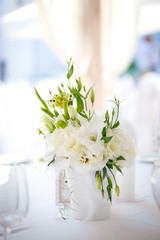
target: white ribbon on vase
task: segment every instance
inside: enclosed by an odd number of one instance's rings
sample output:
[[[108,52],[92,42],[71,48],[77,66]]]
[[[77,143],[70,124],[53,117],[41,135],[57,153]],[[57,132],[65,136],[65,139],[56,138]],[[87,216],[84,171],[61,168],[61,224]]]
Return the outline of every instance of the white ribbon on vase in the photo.
[[[66,179],[68,179],[68,183],[70,195],[70,205],[68,211],[69,216],[73,217],[74,219],[86,221],[94,221],[107,219],[110,215],[110,210],[111,204],[109,200],[105,197],[104,199],[101,194],[101,190],[98,190],[96,186],[95,172],[91,171],[87,173],[81,172],[78,171],[73,169],[69,169],[66,174]]]

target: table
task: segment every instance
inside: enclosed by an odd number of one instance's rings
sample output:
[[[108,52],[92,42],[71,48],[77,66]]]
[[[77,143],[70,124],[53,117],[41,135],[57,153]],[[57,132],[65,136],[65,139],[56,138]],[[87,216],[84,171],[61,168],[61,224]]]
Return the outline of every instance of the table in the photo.
[[[120,202],[114,201],[111,210],[111,216],[108,220],[93,222],[80,222],[70,219],[66,221],[61,220],[59,216],[55,214],[59,212],[55,204],[55,177],[50,173],[46,174],[42,171],[37,169],[33,166],[27,166],[27,173],[29,186],[30,200],[30,208],[27,219],[18,227],[14,229],[14,230],[10,237],[10,240],[64,240],[116,240],[114,239],[123,240],[160,240],[160,212],[156,205],[152,195],[150,181],[150,179],[152,164],[148,163],[136,162],[136,200],[133,202]]]

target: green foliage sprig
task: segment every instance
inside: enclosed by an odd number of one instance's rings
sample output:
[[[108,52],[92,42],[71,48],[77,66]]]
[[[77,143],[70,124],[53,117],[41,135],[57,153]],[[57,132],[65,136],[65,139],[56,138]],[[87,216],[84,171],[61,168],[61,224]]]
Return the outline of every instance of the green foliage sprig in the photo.
[[[82,84],[80,76],[78,79],[72,79],[74,68],[71,57],[67,62],[68,66],[68,71],[66,76],[68,80],[68,84],[59,86],[57,87],[58,91],[58,94],[54,94],[53,96],[51,91],[49,91],[50,95],[50,99],[46,101],[42,99],[42,98],[35,87],[35,92],[42,105],[41,110],[43,111],[44,115],[43,119],[42,120],[44,123],[45,128],[47,132],[52,133],[57,128],[64,128],[68,125],[69,121],[74,121],[80,126],[81,124],[79,120],[75,115],[73,119],[69,114],[69,107],[73,105],[76,110],[76,114],[77,113],[81,116],[89,121],[91,120],[94,114],[94,111],[90,109],[88,111],[87,103],[87,99],[90,94],[90,101],[93,107],[95,99],[95,97],[93,87],[90,88],[86,91],[85,85]],[[43,134],[43,130],[39,130],[39,134]],[[62,115],[63,119],[59,118],[59,115]],[[75,83],[75,87],[74,85],[73,83]]]
[[[101,171],[96,171],[95,178],[96,176],[97,188],[97,189],[101,190],[102,197],[104,197],[104,181],[107,180],[107,185],[106,190],[108,194],[108,199],[109,197],[110,202],[112,202],[112,194],[113,186],[112,177],[115,184],[115,191],[118,197],[120,193],[119,186],[118,187],[117,183],[113,170],[114,168],[122,174],[122,170],[120,165],[118,165],[118,162],[121,160],[125,160],[125,158],[121,156],[120,156],[114,160],[109,159],[106,164]],[[109,171],[111,173],[112,179],[110,176]]]
[[[114,160],[109,159],[106,164],[106,166],[101,170],[103,171],[96,171],[96,173],[97,189],[101,189],[101,193],[103,198],[104,196],[104,191],[103,182],[106,178],[107,180],[107,186],[106,190],[108,194],[108,199],[109,197],[110,202],[112,202],[112,197],[113,183],[111,178],[108,174],[109,171],[111,175],[115,184],[115,191],[117,196],[119,196],[120,192],[119,187],[117,184],[117,183],[113,170],[114,168],[122,174],[122,168],[119,164],[118,166],[118,162],[123,160],[124,162],[125,158],[122,156],[120,156]],[[112,140],[113,136],[107,136],[107,130],[109,129],[113,129],[117,128],[120,124],[119,120],[118,122],[119,114],[120,101],[115,97],[113,102],[115,105],[115,106],[112,111],[112,114],[111,119],[108,110],[107,110],[105,114],[105,119],[104,123],[106,123],[106,125],[102,130],[102,136],[101,140],[103,140],[105,144],[107,144]]]

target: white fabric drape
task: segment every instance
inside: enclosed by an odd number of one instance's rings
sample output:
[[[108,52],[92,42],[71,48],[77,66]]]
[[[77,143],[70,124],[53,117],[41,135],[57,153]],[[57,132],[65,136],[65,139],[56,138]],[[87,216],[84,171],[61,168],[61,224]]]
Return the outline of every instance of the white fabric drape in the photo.
[[[101,56],[102,74],[104,82],[103,85],[104,85],[106,81],[110,81],[108,83],[114,79],[126,69],[130,63],[133,57],[134,52],[137,38],[138,34],[138,23],[140,11],[141,1],[137,0],[119,0],[121,1],[113,0],[101,0]]]
[[[40,21],[44,31],[46,39],[57,55],[63,60],[73,57],[75,63],[78,67],[77,73],[81,75],[86,80],[85,84],[90,85],[95,84],[96,100],[96,108],[102,111],[104,100],[106,97],[112,90],[115,78],[127,68],[133,56],[137,35],[137,31],[140,8],[142,0],[79,0],[35,0],[39,10]]]

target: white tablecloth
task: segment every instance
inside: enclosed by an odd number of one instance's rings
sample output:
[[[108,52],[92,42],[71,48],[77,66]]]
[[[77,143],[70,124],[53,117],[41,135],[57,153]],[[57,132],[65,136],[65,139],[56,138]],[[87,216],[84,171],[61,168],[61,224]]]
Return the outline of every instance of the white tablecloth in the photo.
[[[156,205],[152,195],[150,181],[152,164],[137,162],[136,167],[136,202],[113,202],[111,210],[111,217],[105,221],[89,222],[80,222],[73,220],[64,221],[60,219],[58,209],[55,204],[55,178],[50,174],[46,174],[32,166],[27,166],[27,174],[29,186],[30,202],[30,208],[27,219],[22,224],[16,228],[14,230],[10,237],[10,240],[72,240],[142,240],[160,240],[160,211]],[[3,238],[1,234],[0,239]]]

